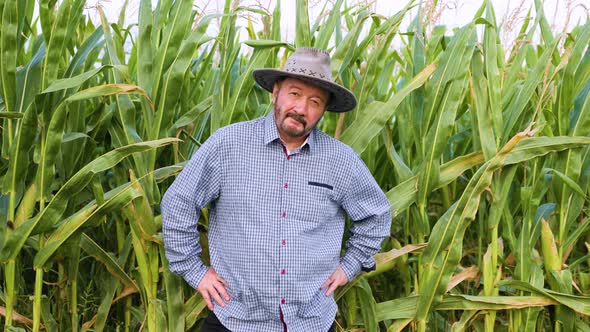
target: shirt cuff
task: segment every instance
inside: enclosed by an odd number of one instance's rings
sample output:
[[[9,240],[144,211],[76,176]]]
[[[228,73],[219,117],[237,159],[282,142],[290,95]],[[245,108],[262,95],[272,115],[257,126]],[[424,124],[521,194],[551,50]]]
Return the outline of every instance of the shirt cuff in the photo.
[[[192,270],[186,273],[184,277],[188,284],[196,290],[198,286],[204,277],[207,272],[209,268],[204,264],[201,263],[200,266],[199,266]]]
[[[345,254],[345,255],[341,260],[340,265],[342,268],[347,277],[349,282],[354,279],[354,277],[360,273],[362,267],[361,263],[354,258],[349,254]]]

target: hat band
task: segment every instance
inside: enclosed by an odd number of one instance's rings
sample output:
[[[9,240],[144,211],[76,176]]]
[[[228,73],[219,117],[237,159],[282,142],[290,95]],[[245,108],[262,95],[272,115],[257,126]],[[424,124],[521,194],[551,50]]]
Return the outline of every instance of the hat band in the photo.
[[[325,79],[331,80],[331,77],[329,77],[320,72],[311,70],[312,69],[290,67],[292,68],[285,68],[284,71],[289,72],[296,74],[309,76],[311,77]]]

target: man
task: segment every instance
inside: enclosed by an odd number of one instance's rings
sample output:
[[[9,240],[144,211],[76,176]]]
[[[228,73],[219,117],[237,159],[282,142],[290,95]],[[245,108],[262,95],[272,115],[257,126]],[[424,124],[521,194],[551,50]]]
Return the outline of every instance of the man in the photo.
[[[253,77],[259,85],[272,93],[273,110],[268,116],[251,121],[234,124],[218,130],[202,145],[166,193],[162,201],[164,245],[171,271],[179,275],[200,292],[211,312],[204,325],[203,331],[332,331],[337,306],[333,297],[334,290],[352,280],[360,271],[374,268],[373,256],[380,248],[381,241],[390,233],[390,207],[387,199],[360,158],[347,146],[315,128],[325,111],[342,112],[353,110],[357,101],[350,91],[331,80],[330,56],[325,51],[312,48],[298,48],[288,60],[283,69],[256,69]],[[206,267],[200,259],[201,249],[196,225],[202,208],[210,204],[208,233],[211,267]],[[346,214],[354,221],[344,255],[339,258]]]

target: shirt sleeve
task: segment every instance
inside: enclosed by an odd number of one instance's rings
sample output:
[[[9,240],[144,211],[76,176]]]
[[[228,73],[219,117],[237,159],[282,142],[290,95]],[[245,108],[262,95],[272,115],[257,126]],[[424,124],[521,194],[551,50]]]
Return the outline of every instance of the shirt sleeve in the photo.
[[[389,201],[360,157],[355,155],[357,159],[354,167],[349,188],[344,194],[342,206],[353,222],[350,231],[350,236],[345,245],[345,253],[341,260],[341,266],[350,281],[362,270],[375,268],[375,262],[373,257],[381,248],[381,243],[385,237],[390,236],[391,214]]]
[[[221,174],[219,152],[220,133],[218,131],[209,138],[197,151],[166,192],[161,202],[163,242],[166,256],[169,262],[170,271],[184,278],[195,290],[203,278],[208,269],[201,259],[202,249],[199,242],[199,233],[196,226],[200,216],[200,210],[219,196],[221,185]]]

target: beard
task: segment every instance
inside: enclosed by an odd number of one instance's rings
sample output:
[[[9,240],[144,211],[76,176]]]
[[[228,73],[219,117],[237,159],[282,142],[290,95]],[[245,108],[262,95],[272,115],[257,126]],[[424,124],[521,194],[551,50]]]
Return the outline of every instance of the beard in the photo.
[[[295,138],[301,138],[307,136],[317,123],[308,126],[306,119],[301,115],[294,112],[286,111],[288,112],[283,113],[280,104],[278,101],[275,104],[274,111],[275,121],[280,132],[290,137]],[[303,127],[296,127],[288,125],[286,122],[289,118],[299,123]]]

